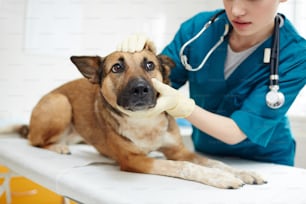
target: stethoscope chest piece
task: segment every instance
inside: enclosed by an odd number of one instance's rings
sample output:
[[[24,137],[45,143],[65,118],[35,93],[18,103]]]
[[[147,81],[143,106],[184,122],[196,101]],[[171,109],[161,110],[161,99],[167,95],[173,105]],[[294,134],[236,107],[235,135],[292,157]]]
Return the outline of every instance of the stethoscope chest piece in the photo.
[[[267,106],[273,109],[277,109],[284,105],[285,101],[285,98],[283,93],[278,91],[279,87],[277,86],[273,86],[270,90],[266,95],[266,102]]]

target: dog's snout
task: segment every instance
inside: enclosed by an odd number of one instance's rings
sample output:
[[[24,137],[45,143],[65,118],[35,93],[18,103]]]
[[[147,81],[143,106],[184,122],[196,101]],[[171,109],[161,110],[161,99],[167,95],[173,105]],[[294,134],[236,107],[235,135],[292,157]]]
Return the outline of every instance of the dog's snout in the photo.
[[[139,84],[132,88],[132,90],[131,90],[133,95],[137,97],[145,97],[148,93],[149,95],[149,91],[150,87],[149,88],[148,84],[141,82]]]
[[[156,94],[154,89],[150,83],[146,80],[142,78],[135,78],[127,83],[127,84],[120,93],[117,100],[118,105],[119,105],[129,110],[135,111],[138,110],[142,110],[150,108],[155,106],[156,102]]]

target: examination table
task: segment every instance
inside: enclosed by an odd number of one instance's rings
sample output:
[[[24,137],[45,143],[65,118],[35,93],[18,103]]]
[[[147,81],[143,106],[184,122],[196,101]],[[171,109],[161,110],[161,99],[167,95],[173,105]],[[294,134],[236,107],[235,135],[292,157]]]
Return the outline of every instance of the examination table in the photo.
[[[285,204],[289,203],[300,204],[306,204],[306,170],[293,167],[236,159],[238,158],[217,158],[235,167],[243,169],[253,170],[259,173],[267,179],[268,183],[264,185],[246,185],[239,189],[235,190],[227,190],[211,187],[203,184],[170,177],[124,172],[120,171],[118,166],[115,162],[100,155],[93,147],[83,144],[70,146],[71,155],[62,155],[42,149],[30,146],[25,139],[20,138],[15,135],[8,135],[4,136],[0,136],[0,164],[5,165],[17,174],[24,176],[49,189],[59,194],[72,199],[80,203],[89,204],[196,204],[204,203],[207,204],[217,204],[221,203],[232,204],[253,204],[257,203],[264,204]]]

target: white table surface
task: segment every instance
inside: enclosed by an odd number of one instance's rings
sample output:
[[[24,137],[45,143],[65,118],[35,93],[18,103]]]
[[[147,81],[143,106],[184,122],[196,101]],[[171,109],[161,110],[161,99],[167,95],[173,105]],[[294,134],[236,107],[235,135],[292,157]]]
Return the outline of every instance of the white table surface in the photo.
[[[253,170],[261,174],[268,180],[268,184],[262,185],[247,185],[237,190],[227,190],[219,189],[194,182],[168,177],[124,172],[120,171],[118,166],[112,161],[99,155],[93,147],[86,145],[76,145],[70,146],[72,155],[62,155],[28,145],[27,141],[12,135],[8,136],[0,135],[0,164],[5,165],[17,173],[30,179],[50,189],[59,194],[69,197],[82,203],[91,204],[191,204],[217,204],[221,203],[232,204],[253,204],[257,203],[278,204],[286,204],[290,203],[299,204],[306,204],[306,170],[298,168],[272,164],[262,163],[231,158],[218,158],[237,168]]]

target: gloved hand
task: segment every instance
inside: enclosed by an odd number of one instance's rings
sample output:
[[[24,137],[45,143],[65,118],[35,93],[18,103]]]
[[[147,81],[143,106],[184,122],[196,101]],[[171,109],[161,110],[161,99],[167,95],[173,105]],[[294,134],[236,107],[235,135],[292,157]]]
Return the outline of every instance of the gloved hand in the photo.
[[[167,112],[174,117],[179,118],[183,118],[187,117],[191,114],[195,107],[195,103],[194,100],[184,96],[184,95],[177,90],[165,84],[154,78],[152,80],[154,88],[161,94],[157,100],[157,103],[155,107],[147,110],[141,111],[133,111],[125,110],[120,107],[118,107],[121,111],[130,116],[142,118],[140,117],[149,117],[156,116],[165,111]]]
[[[167,112],[171,115],[176,118],[183,118],[187,117],[192,113],[195,108],[195,104],[194,100],[184,96],[182,93],[175,89],[165,84],[154,78],[152,80],[154,88],[160,93],[160,95],[158,99],[156,107]]]
[[[148,49],[155,53],[156,51],[156,49],[154,43],[144,34],[132,34],[134,35],[129,36],[125,39],[119,44],[118,43],[116,51],[131,52],[138,52],[144,49]]]

